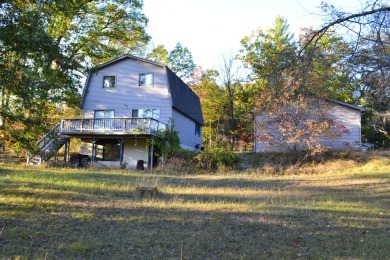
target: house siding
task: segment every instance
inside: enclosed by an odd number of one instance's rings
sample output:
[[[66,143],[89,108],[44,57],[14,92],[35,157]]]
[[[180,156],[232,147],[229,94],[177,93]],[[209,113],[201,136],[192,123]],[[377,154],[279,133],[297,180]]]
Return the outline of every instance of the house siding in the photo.
[[[148,162],[148,155],[147,140],[144,138],[140,138],[136,139],[129,139],[125,140],[123,154],[123,161],[127,163],[127,169],[135,169],[137,165],[137,160],[143,160],[146,166]],[[80,154],[86,155],[91,157],[92,153],[92,144],[90,140],[86,139],[82,139],[81,142]],[[100,160],[95,166],[103,165],[112,168],[120,168],[119,161],[108,161]]]
[[[361,112],[358,110],[346,107],[341,105],[336,104],[329,110],[329,118],[334,120],[348,129],[349,133],[340,135],[340,138],[334,139],[325,139],[325,138],[320,141],[321,146],[327,147],[336,150],[350,148],[355,149],[359,149],[361,145]]]
[[[329,102],[330,105],[328,115],[329,118],[334,120],[336,123],[340,124],[345,127],[348,131],[348,133],[344,133],[338,138],[332,139],[328,138],[324,138],[320,140],[320,145],[327,148],[332,150],[353,149],[359,149],[361,145],[361,112],[360,110],[341,105],[331,102]],[[255,143],[255,152],[277,151],[281,151],[285,149],[284,147],[276,146],[269,145],[263,142],[256,140]],[[262,120],[266,120],[268,116],[262,115],[255,115],[255,122],[259,122]],[[255,128],[255,137],[258,134]],[[302,147],[298,147],[298,149],[302,149]]]
[[[165,68],[144,62],[132,59],[124,59],[108,66],[101,68],[96,72],[92,72],[90,75],[88,88],[83,105],[83,118],[94,118],[94,110],[114,110],[115,117],[119,118],[124,117],[132,117],[132,110],[143,108],[145,109],[150,108],[160,109],[160,115],[159,122],[167,123],[172,116],[171,111],[172,104],[170,94],[167,86],[167,82]],[[139,86],[139,74],[153,73],[153,86]],[[115,88],[103,88],[103,76],[116,76]]]
[[[176,75],[165,66],[156,63],[150,62],[131,56],[125,56],[99,66],[89,74],[83,96],[82,106],[84,119],[94,118],[96,110],[107,110],[114,111],[114,118],[128,118],[133,116],[132,109],[160,109],[158,121],[170,125],[172,121],[179,134],[182,149],[196,150],[201,148],[201,132],[195,135],[195,124],[200,125],[200,130],[203,123],[203,118],[199,98]],[[147,164],[149,159],[149,153],[147,145],[147,139],[153,136],[138,138],[135,136],[124,136],[125,140],[123,151],[123,161],[127,163],[127,169],[135,169],[138,160],[142,160]],[[92,156],[92,146],[90,138],[82,138],[80,153],[88,156]],[[153,86],[139,86],[139,75],[153,73]],[[115,76],[115,87],[111,88],[103,88],[103,80],[105,76]],[[96,166],[103,165],[116,168],[120,166],[118,161],[108,161],[100,160],[96,162]],[[93,137],[99,139],[99,135]]]
[[[85,139],[81,139],[80,152],[80,154],[85,155],[91,156],[92,152],[92,144],[90,140]]]
[[[127,163],[127,168],[130,169],[135,169],[137,164],[138,159],[139,160],[143,160],[145,164],[145,167],[148,162],[148,155],[147,140],[145,139],[129,139],[125,141],[124,148],[124,156],[123,161]]]
[[[193,150],[197,150],[200,149],[201,148],[202,140],[201,135],[202,137],[202,128],[201,126],[200,133],[201,134],[195,134],[195,122],[174,109],[173,108],[172,115],[172,123],[173,121],[174,128],[179,134],[181,145],[183,149]],[[196,145],[200,145],[198,149],[196,147]]]

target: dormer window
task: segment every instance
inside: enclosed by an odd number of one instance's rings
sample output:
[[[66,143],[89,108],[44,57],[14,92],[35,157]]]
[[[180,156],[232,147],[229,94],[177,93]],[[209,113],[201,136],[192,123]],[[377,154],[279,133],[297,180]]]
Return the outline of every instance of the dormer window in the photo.
[[[103,76],[103,88],[114,88],[115,86],[115,76]]]
[[[140,74],[139,77],[139,86],[153,86],[153,74],[151,73],[146,73],[144,74]]]

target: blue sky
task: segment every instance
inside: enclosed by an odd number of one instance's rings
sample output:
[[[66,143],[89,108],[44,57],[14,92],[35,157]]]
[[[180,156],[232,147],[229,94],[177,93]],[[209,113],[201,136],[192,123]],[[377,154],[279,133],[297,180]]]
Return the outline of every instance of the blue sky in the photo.
[[[240,40],[258,28],[266,29],[271,26],[278,14],[287,18],[292,33],[298,36],[300,28],[311,26],[315,27],[320,25],[322,21],[322,11],[318,8],[323,0],[144,0],[144,12],[149,20],[147,31],[151,37],[155,46],[162,44],[170,52],[178,41],[190,50],[196,64],[201,66],[205,69],[217,66],[223,53],[229,51],[237,51],[241,48]],[[351,11],[360,7],[360,0],[328,0],[332,5]]]

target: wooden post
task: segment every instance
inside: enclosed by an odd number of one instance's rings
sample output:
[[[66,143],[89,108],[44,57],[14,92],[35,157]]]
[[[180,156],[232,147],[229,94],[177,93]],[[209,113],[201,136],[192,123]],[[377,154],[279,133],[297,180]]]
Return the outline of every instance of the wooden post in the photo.
[[[154,137],[152,137],[151,146],[151,156],[150,169],[152,173],[153,171],[153,164],[154,148]]]
[[[126,139],[122,138],[120,140],[119,138],[120,150],[120,165],[122,165],[123,161],[124,146],[125,140]]]
[[[95,152],[95,144],[97,140],[96,138],[92,138],[91,140],[92,144],[92,148],[91,161],[94,161],[95,160],[94,156]]]
[[[69,141],[70,141],[67,137],[65,141],[64,154],[64,161],[66,164],[68,160],[69,148]]]

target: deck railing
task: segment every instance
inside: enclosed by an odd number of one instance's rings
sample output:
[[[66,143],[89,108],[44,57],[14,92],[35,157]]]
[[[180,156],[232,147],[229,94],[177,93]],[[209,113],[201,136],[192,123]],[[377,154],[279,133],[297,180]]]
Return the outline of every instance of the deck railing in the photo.
[[[155,134],[161,130],[167,129],[167,124],[161,122],[157,120],[150,118],[92,118],[90,119],[65,119],[61,121],[61,125],[60,132],[62,134]]]

